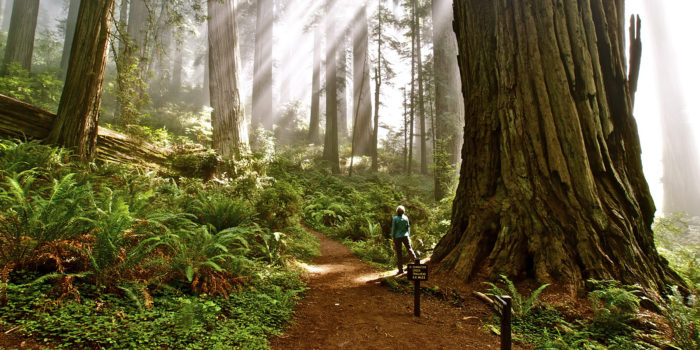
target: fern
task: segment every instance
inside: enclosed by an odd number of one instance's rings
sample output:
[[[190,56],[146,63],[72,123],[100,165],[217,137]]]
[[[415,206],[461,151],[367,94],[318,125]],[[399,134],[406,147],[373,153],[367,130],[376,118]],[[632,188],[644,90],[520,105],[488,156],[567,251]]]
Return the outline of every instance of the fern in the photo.
[[[540,295],[550,284],[544,284],[540,286],[526,298],[518,291],[513,282],[504,275],[500,275],[501,282],[506,286],[505,290],[490,282],[482,282],[491,287],[488,295],[495,296],[500,296],[507,295],[511,297],[512,303],[512,314],[514,318],[519,318],[527,316],[537,304],[537,300]]]

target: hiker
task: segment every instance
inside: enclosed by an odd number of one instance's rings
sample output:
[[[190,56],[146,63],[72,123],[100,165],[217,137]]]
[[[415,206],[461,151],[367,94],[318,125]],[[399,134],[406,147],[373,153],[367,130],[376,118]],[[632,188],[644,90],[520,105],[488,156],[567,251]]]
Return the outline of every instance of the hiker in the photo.
[[[402,244],[405,245],[408,252],[411,257],[412,261],[416,260],[416,256],[411,246],[409,235],[410,235],[410,226],[408,217],[405,214],[405,206],[399,205],[396,210],[396,216],[393,216],[391,230],[393,241],[397,256],[397,260],[398,270],[397,275],[403,274],[402,253]]]

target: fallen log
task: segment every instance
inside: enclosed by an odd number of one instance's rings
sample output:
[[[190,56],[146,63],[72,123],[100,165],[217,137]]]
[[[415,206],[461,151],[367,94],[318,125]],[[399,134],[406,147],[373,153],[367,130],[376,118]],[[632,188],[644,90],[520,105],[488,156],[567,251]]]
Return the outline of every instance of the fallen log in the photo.
[[[135,164],[146,167],[157,169],[165,168],[168,160],[168,152],[158,148],[148,143],[109,129],[99,127],[98,132],[96,158],[100,160],[120,163]],[[55,114],[18,100],[0,94],[0,136],[32,140],[31,139],[43,140],[48,136],[53,120],[57,118]]]

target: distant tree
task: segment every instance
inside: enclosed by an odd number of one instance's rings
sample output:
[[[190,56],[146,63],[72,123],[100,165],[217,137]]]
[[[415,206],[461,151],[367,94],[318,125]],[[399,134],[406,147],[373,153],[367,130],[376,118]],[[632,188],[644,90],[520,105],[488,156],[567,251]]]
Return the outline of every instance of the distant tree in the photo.
[[[344,138],[347,137],[348,130],[347,125],[347,118],[348,108],[346,87],[347,79],[347,30],[343,29],[338,36],[337,65],[337,82],[338,114],[338,134]]]
[[[461,95],[461,83],[459,79],[459,68],[457,64],[457,43],[451,26],[453,17],[452,10],[452,0],[432,0],[433,41],[433,56],[435,87],[435,99],[436,121],[434,125],[435,131],[435,169],[434,173],[435,183],[435,199],[440,200],[447,194],[451,181],[452,168],[459,162],[461,145],[464,113],[463,102]]]
[[[388,83],[395,75],[390,63],[385,54],[386,49],[385,46],[392,47],[396,49],[400,48],[400,43],[384,32],[384,25],[396,22],[391,12],[386,9],[383,4],[384,0],[377,0],[377,12],[375,17],[376,21],[373,25],[372,31],[377,43],[377,56],[375,60],[376,65],[374,71],[375,83],[374,100],[374,113],[371,154],[372,160],[372,169],[378,171],[378,141],[379,119],[381,88],[383,83]]]
[[[368,53],[368,22],[366,12],[366,0],[362,0],[359,11],[353,21],[354,25],[353,40],[353,107],[354,105],[353,118],[358,120],[352,123],[356,126],[353,131],[354,146],[355,150],[353,153],[359,155],[371,155],[371,142],[372,130],[371,123],[372,117],[370,83],[370,65]]]
[[[466,123],[459,184],[453,206],[450,231],[438,242],[432,257],[439,270],[457,279],[503,274],[517,278],[533,278],[540,282],[558,281],[571,287],[571,291],[583,291],[587,279],[616,279],[628,284],[638,283],[652,293],[674,284],[684,285],[681,279],[657,253],[651,229],[655,208],[642,168],[640,142],[631,107],[631,92],[625,64],[625,34],[622,1],[610,2],[570,0],[559,3],[548,2],[461,0],[454,2],[454,27],[458,42],[460,74],[463,87]]]
[[[335,26],[334,10],[335,0],[326,0],[326,16],[325,20],[326,36],[326,92],[326,129],[323,156],[331,165],[332,173],[340,173],[339,162],[338,127],[337,92],[337,45],[335,33]]]
[[[111,14],[116,0],[91,0],[81,2],[78,17],[65,83],[57,114],[47,141],[73,149],[76,155],[83,160],[90,160],[94,156],[96,142],[103,81],[107,59],[107,43],[111,27]]]
[[[2,10],[2,21],[0,24],[0,31],[1,31],[5,32],[9,30],[10,24],[13,5],[14,0],[3,0],[4,2],[4,7]]]
[[[417,0],[413,0],[413,14],[414,26],[413,31],[416,43],[415,45],[416,51],[415,55],[417,68],[416,70],[417,76],[417,84],[418,112],[420,127],[420,133],[419,137],[420,141],[420,174],[427,174],[428,168],[426,139],[427,134],[426,129],[425,103],[423,90],[424,82],[422,58],[422,46],[421,33],[422,29],[421,22],[421,11]]]
[[[320,83],[321,57],[321,40],[320,25],[316,25],[314,29],[313,69],[312,84],[312,96],[310,116],[309,131],[308,141],[311,143],[318,143],[320,140]]]
[[[246,121],[241,97],[239,80],[240,70],[240,60],[238,40],[238,31],[235,7],[236,0],[208,0],[209,80],[209,87],[212,110],[213,147],[218,153],[227,158],[235,157],[248,149],[248,137]]]
[[[273,57],[272,53],[274,17],[273,0],[257,0],[255,40],[254,69],[252,104],[252,125],[254,128],[260,125],[264,126],[267,130],[272,130],[272,126],[274,122],[274,114],[272,90],[272,75]]]
[[[23,0],[14,2],[3,62],[2,74],[6,74],[7,65],[13,62],[19,63],[24,70],[30,71],[34,44],[34,40],[37,24],[39,8],[39,0]]]
[[[67,70],[69,58],[70,58],[70,52],[74,36],[78,13],[81,0],[70,0],[68,15],[65,26],[65,34],[63,51],[60,66],[60,71],[61,79],[65,79],[65,75]]]

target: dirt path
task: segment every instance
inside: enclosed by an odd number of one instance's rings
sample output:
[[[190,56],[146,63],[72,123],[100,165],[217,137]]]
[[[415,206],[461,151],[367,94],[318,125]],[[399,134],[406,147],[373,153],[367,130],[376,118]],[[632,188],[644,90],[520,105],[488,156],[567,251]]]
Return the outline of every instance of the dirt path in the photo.
[[[436,300],[422,299],[422,318],[413,317],[413,296],[391,292],[379,284],[380,272],[360,260],[346,247],[317,232],[312,232],[320,239],[322,255],[309,267],[310,273],[309,290],[297,309],[292,326],[282,335],[271,340],[271,348],[280,350],[299,349],[500,349],[497,336],[488,334],[481,329],[482,319],[489,313],[485,307],[470,307],[469,301],[460,309]]]

